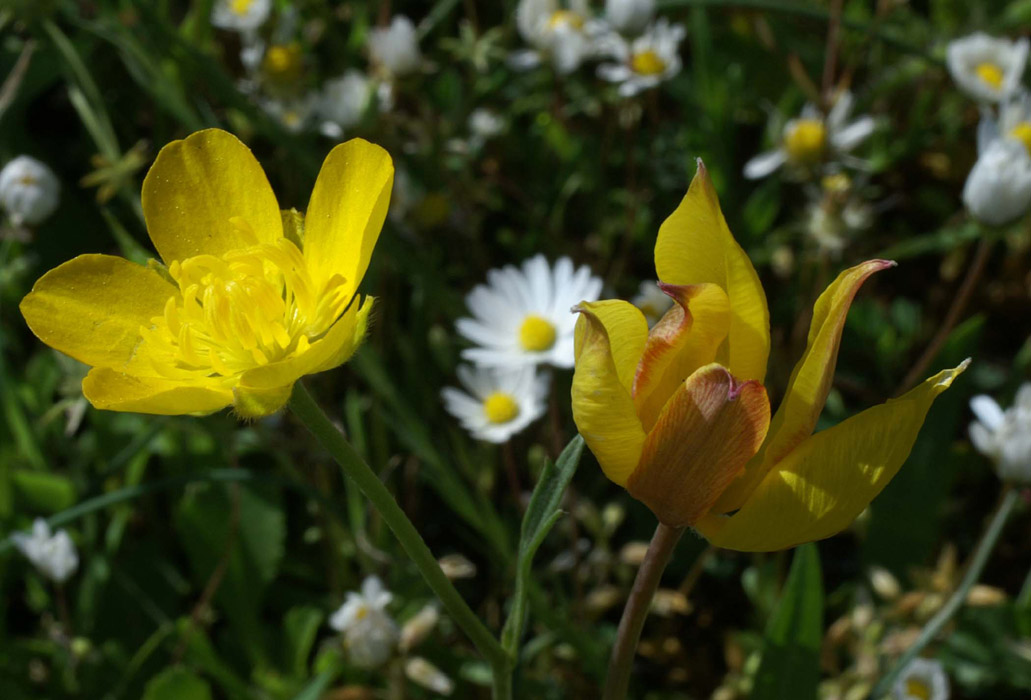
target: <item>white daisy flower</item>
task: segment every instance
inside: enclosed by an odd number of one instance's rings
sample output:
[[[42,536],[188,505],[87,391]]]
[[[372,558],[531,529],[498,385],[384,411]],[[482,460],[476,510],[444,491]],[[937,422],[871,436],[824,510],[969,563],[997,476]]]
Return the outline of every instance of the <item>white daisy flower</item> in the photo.
[[[297,133],[303,130],[308,124],[314,113],[319,98],[313,93],[300,98],[281,99],[277,98],[265,98],[260,101],[260,105],[266,113],[275,119],[288,131],[292,133]]]
[[[682,64],[679,54],[679,46],[687,32],[682,24],[671,24],[663,17],[648,28],[642,35],[631,42],[617,34],[610,34],[598,40],[599,53],[605,53],[620,62],[615,64],[600,64],[597,69],[598,76],[607,81],[620,83],[619,94],[625,97],[630,97],[672,78],[680,72]]]
[[[976,99],[991,102],[999,101],[1009,96],[1018,88],[1028,59],[1029,41],[1025,38],[1015,41],[1003,38],[996,38],[979,32],[950,42],[947,48],[947,63],[954,80],[963,92]]]
[[[346,130],[358,123],[364,115],[369,106],[373,90],[371,81],[359,70],[348,70],[341,77],[326,81],[318,102],[317,111],[321,120],[320,131],[329,138],[340,138]]]
[[[52,534],[48,523],[43,518],[38,518],[34,521],[31,535],[16,533],[11,535],[13,543],[30,562],[45,576],[58,583],[62,583],[74,573],[78,566],[79,561],[75,545],[65,530],[60,530]]]
[[[211,17],[211,22],[213,26],[223,29],[243,33],[254,33],[268,18],[272,5],[272,0],[217,0],[212,10]]]
[[[975,448],[993,461],[1000,479],[1007,482],[1031,485],[1031,383],[1024,383],[1017,392],[1014,405],[1004,411],[994,399],[986,395],[975,396],[969,404],[977,419],[969,425],[970,438]]]
[[[343,635],[344,645],[350,660],[354,665],[364,668],[375,668],[386,662],[395,652],[400,634],[397,625],[386,610],[393,597],[377,576],[369,576],[363,581],[361,593],[349,592],[345,602],[330,618],[328,625]]]
[[[596,301],[601,291],[602,281],[594,276],[586,265],[574,270],[572,261],[565,257],[558,260],[552,270],[542,254],[523,262],[521,270],[511,265],[488,271],[486,285],[477,285],[466,298],[466,303],[474,318],[458,319],[456,329],[461,335],[479,346],[463,350],[462,357],[482,366],[513,367],[541,364],[550,364],[564,369],[574,366],[574,332],[576,316],[570,312],[571,307],[583,301]]]
[[[586,0],[569,0],[568,6],[563,7],[558,0],[520,0],[516,12],[516,21],[520,36],[534,48],[513,53],[509,59],[509,65],[519,71],[536,67],[544,60],[550,60],[555,70],[562,75],[569,74],[578,68],[583,61],[593,53],[593,34],[597,27],[596,23],[591,22]]]
[[[437,667],[422,657],[412,657],[406,661],[404,668],[405,674],[409,679],[421,686],[441,695],[449,696],[454,692],[455,686],[453,680]]]
[[[8,162],[0,172],[0,205],[7,213],[13,225],[17,227],[24,224],[35,225],[40,223],[51,215],[59,204],[60,184],[53,172],[47,165],[36,159],[26,155],[21,155]]]
[[[624,34],[633,35],[641,32],[651,21],[655,11],[655,0],[606,0],[604,17],[607,24],[617,31]]]
[[[984,223],[996,226],[1005,224],[1025,214],[1031,206],[1031,111],[1026,95],[1013,100],[1001,109],[1000,123],[987,113],[983,116],[978,128],[978,158],[967,179],[962,195],[964,203],[975,218]]]
[[[442,390],[441,394],[446,410],[459,420],[460,424],[476,438],[484,441],[501,444],[545,414],[550,377],[547,373],[537,373],[534,367],[502,368],[461,365],[457,369],[457,376],[465,391],[449,387]]]
[[[641,310],[647,320],[649,327],[654,326],[671,307],[673,303],[673,299],[662,291],[657,281],[643,281],[640,285],[638,294],[631,299],[632,303]]]
[[[393,18],[390,25],[384,28],[376,28],[371,31],[368,42],[371,61],[392,77],[401,77],[418,71],[422,63],[422,57],[418,44],[416,29],[412,21],[407,16],[399,15]]]
[[[816,106],[810,103],[805,105],[799,117],[789,120],[782,130],[781,145],[776,149],[759,155],[746,162],[744,173],[746,178],[755,179],[765,177],[786,164],[798,169],[811,169],[832,158],[846,154],[871,135],[875,127],[875,119],[866,115],[849,122],[853,99],[850,91],[843,91],[838,96],[826,119]]]
[[[950,694],[948,678],[940,662],[932,659],[917,658],[909,663],[896,682],[893,688],[893,694],[896,700],[948,700]]]
[[[499,135],[504,130],[505,122],[503,118],[487,108],[476,108],[470,115],[468,119],[468,127],[472,137],[482,143]]]

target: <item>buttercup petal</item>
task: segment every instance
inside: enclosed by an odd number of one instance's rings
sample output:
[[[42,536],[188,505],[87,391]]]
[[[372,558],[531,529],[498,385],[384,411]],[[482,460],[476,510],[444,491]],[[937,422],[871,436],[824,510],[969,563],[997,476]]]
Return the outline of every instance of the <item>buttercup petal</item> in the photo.
[[[956,368],[940,372],[903,396],[867,410],[829,429],[817,433],[798,446],[770,471],[737,513],[730,516],[708,515],[696,524],[696,528],[716,546],[743,551],[774,551],[825,538],[846,528],[895,475],[908,456],[926,415],[936,396],[949,387],[955,378],[966,369],[969,360]]]
[[[581,314],[575,329],[575,367],[571,392],[573,416],[578,429],[608,478],[622,486],[637,464],[645,438],[645,433],[636,414],[630,390],[637,362],[643,350],[648,331],[646,319],[637,308],[625,301],[607,300],[593,303],[584,302],[576,308]]]
[[[233,403],[233,394],[221,378],[191,382],[152,377],[142,377],[130,375],[107,368],[99,367],[91,370],[82,382],[83,394],[96,409],[165,415],[202,414],[213,413]]]
[[[139,343],[141,326],[149,326],[152,318],[162,315],[165,302],[179,290],[155,271],[118,257],[103,255],[81,255],[48,272],[36,282],[31,292],[21,301],[20,309],[30,328],[44,343],[84,363],[94,366],[121,368],[131,359]]]
[[[725,368],[716,363],[697,369],[681,386],[665,406],[654,428],[647,436],[639,464],[627,480],[626,488],[631,495],[648,505],[663,523],[675,527],[693,524],[704,515],[729,483],[739,475],[765,438],[770,418],[770,407],[764,386],[753,380],[739,384]]]
[[[336,274],[343,277],[352,293],[357,289],[364,275],[385,219],[392,189],[394,170],[390,156],[383,148],[361,139],[353,139],[335,147],[326,158],[316,181],[305,217],[305,238],[304,255],[316,285],[323,284]]]
[[[208,129],[192,134],[184,140],[174,141],[162,148],[144,180],[142,191],[142,204],[149,234],[156,249],[166,263],[203,254],[220,256],[227,252],[261,243],[272,243],[283,236],[280,209],[265,173],[247,146],[230,133],[216,129]]]
[[[666,283],[688,285],[711,282],[721,287],[729,298],[731,313],[730,329],[726,341],[717,358],[734,376],[744,380],[754,379],[763,382],[770,347],[769,316],[765,295],[758,276],[745,252],[734,239],[721,212],[717,196],[703,164],[699,159],[697,172],[683,201],[660,228],[655,248],[655,264],[659,279]]]

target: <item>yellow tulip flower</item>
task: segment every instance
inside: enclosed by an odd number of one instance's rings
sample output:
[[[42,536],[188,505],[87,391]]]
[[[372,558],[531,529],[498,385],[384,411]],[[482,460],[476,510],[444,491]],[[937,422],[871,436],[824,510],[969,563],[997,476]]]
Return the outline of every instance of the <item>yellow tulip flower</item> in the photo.
[[[365,335],[373,299],[356,294],[385,218],[393,181],[392,160],[383,149],[358,138],[337,146],[326,156],[304,217],[295,211],[281,211],[267,178],[251,151],[232,134],[211,128],[164,146],[144,180],[141,202],[150,238],[164,262],[143,266],[109,255],[82,255],[46,273],[21,302],[20,309],[32,331],[46,344],[93,367],[83,381],[83,394],[96,408],[157,414],[206,414],[231,405],[242,418],[270,415],[285,405],[295,381],[304,375],[334,368],[349,359]]]
[[[764,290],[746,254],[732,237],[703,164],[699,161],[697,174],[679,208],[661,225],[655,249],[656,269],[663,289],[676,303],[650,332],[643,314],[629,302],[610,300],[580,304],[575,340],[576,363],[572,389],[573,415],[579,430],[608,478],[650,507],[662,522],[671,527],[692,526],[717,546],[744,551],[772,551],[831,536],[846,527],[888,483],[906,459],[932,402],[967,365],[939,373],[903,396],[867,410],[827,430],[812,434],[831,386],[841,334],[848,309],[861,284],[873,273],[894,265],[891,261],[872,260],[842,272],[816,302],[806,350],[792,375],[785,395],[773,417],[763,383],[770,346],[769,317]]]

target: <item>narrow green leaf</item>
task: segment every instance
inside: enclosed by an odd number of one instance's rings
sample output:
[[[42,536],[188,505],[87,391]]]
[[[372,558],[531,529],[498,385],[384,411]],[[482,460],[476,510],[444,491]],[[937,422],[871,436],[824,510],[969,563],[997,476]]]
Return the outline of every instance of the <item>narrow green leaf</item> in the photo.
[[[169,667],[160,673],[148,682],[142,700],[211,700],[212,696],[209,684],[204,680],[186,669],[178,667]]]
[[[324,615],[318,608],[310,607],[293,607],[287,613],[284,620],[286,667],[291,673],[302,678],[308,676],[308,660]]]

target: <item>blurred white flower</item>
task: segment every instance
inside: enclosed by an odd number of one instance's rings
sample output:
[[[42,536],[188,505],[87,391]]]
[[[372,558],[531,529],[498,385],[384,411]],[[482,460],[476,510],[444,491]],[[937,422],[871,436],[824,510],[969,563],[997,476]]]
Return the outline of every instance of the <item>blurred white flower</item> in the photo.
[[[374,64],[383,69],[391,77],[401,77],[416,72],[421,67],[422,59],[415,27],[407,16],[399,15],[393,18],[389,26],[384,28],[376,28],[371,31],[368,41],[370,57]]]
[[[476,367],[461,364],[457,369],[458,379],[465,391],[449,387],[442,390],[441,397],[448,412],[458,419],[461,425],[477,439],[500,444],[506,441],[545,414],[550,378],[547,373],[537,373],[534,367],[527,366],[514,368]]]
[[[501,133],[504,129],[505,123],[504,119],[492,111],[486,108],[476,108],[470,115],[468,121],[468,127],[472,137],[482,143],[493,138]]]
[[[822,251],[836,257],[840,254],[856,234],[869,228],[872,223],[874,214],[872,206],[855,194],[852,181],[845,173],[839,172],[825,176],[821,180],[820,189],[813,197],[807,208],[804,221],[806,234],[816,243]]]
[[[947,63],[954,80],[965,93],[978,100],[993,102],[1003,100],[1018,88],[1028,59],[1029,41],[1025,38],[1015,41],[1003,38],[996,38],[979,32],[950,42],[947,49]]]
[[[672,78],[680,72],[682,65],[679,53],[679,46],[687,32],[682,24],[671,24],[663,17],[631,42],[617,34],[608,34],[598,40],[598,52],[616,59],[619,63],[601,64],[597,70],[598,76],[607,81],[620,83],[619,94],[625,97],[630,97]]]
[[[640,285],[638,294],[632,298],[631,302],[643,313],[650,327],[655,325],[669,309],[673,303],[673,299],[664,293],[656,281],[643,281]]]
[[[1031,158],[1026,147],[1019,141],[1009,138],[979,138],[979,156],[966,181],[962,196],[964,203],[975,218],[989,225],[1003,225],[1023,215],[1031,205]]]
[[[521,36],[533,49],[514,52],[509,58],[509,65],[518,71],[536,67],[544,60],[550,60],[555,70],[562,75],[573,73],[593,52],[593,34],[598,26],[589,20],[589,11],[586,0],[569,0],[567,8],[560,5],[559,0],[520,0],[516,12],[516,23]]]
[[[1031,485],[1031,383],[1024,383],[1017,392],[1014,405],[1004,411],[994,399],[986,395],[975,396],[969,404],[977,419],[969,425],[970,438],[975,448],[993,461],[1000,479],[1006,482]]]
[[[21,155],[8,162],[0,172],[0,205],[6,212],[15,226],[38,224],[51,215],[59,203],[60,183],[50,168],[39,160],[26,155]]]
[[[896,682],[893,688],[893,694],[896,700],[948,700],[950,695],[948,678],[940,662],[932,659],[917,658],[909,663]]]
[[[340,138],[345,131],[359,122],[369,106],[372,95],[372,83],[361,71],[348,69],[341,77],[326,81],[319,99],[317,110],[321,120],[320,131],[329,138]]]
[[[424,658],[418,657],[412,657],[406,661],[404,669],[406,675],[409,679],[425,688],[442,695],[450,696],[454,689],[454,682],[438,668]]]
[[[745,178],[754,179],[765,177],[786,164],[799,168],[812,168],[833,157],[838,157],[849,152],[872,134],[876,124],[873,118],[868,115],[849,121],[853,100],[852,94],[848,91],[841,91],[825,119],[815,104],[806,104],[799,117],[789,120],[782,130],[781,143],[777,149],[758,155],[747,162],[744,169]]]
[[[46,520],[38,518],[34,521],[31,535],[16,533],[11,535],[12,540],[21,553],[46,577],[56,582],[61,583],[68,579],[77,569],[79,561],[75,546],[66,530],[60,530],[52,534]]]
[[[639,33],[651,22],[655,9],[655,0],[606,0],[604,17],[607,24],[620,33],[631,35]]]
[[[254,33],[268,18],[272,5],[272,0],[216,0],[211,15],[211,24],[218,28],[245,33]]]
[[[567,369],[574,365],[573,334],[577,317],[569,309],[582,301],[596,301],[601,291],[602,281],[591,274],[590,268],[583,266],[574,270],[572,261],[566,257],[560,258],[552,269],[542,254],[525,261],[520,269],[510,265],[487,272],[487,285],[478,285],[466,296],[466,303],[474,318],[461,318],[455,324],[460,335],[480,346],[463,350],[462,357],[479,365],[510,368],[538,364],[549,364]]]
[[[346,601],[330,618],[329,625],[343,636],[344,645],[351,663],[363,668],[374,668],[382,665],[394,654],[399,638],[398,626],[386,611],[386,606],[392,601],[393,595],[386,590],[378,577],[370,576],[363,581],[361,593],[349,592]]]
[[[292,133],[298,133],[307,126],[315,111],[319,99],[316,95],[313,94],[298,98],[274,98],[268,97],[260,100],[260,105],[266,113],[275,119],[287,130]]]

